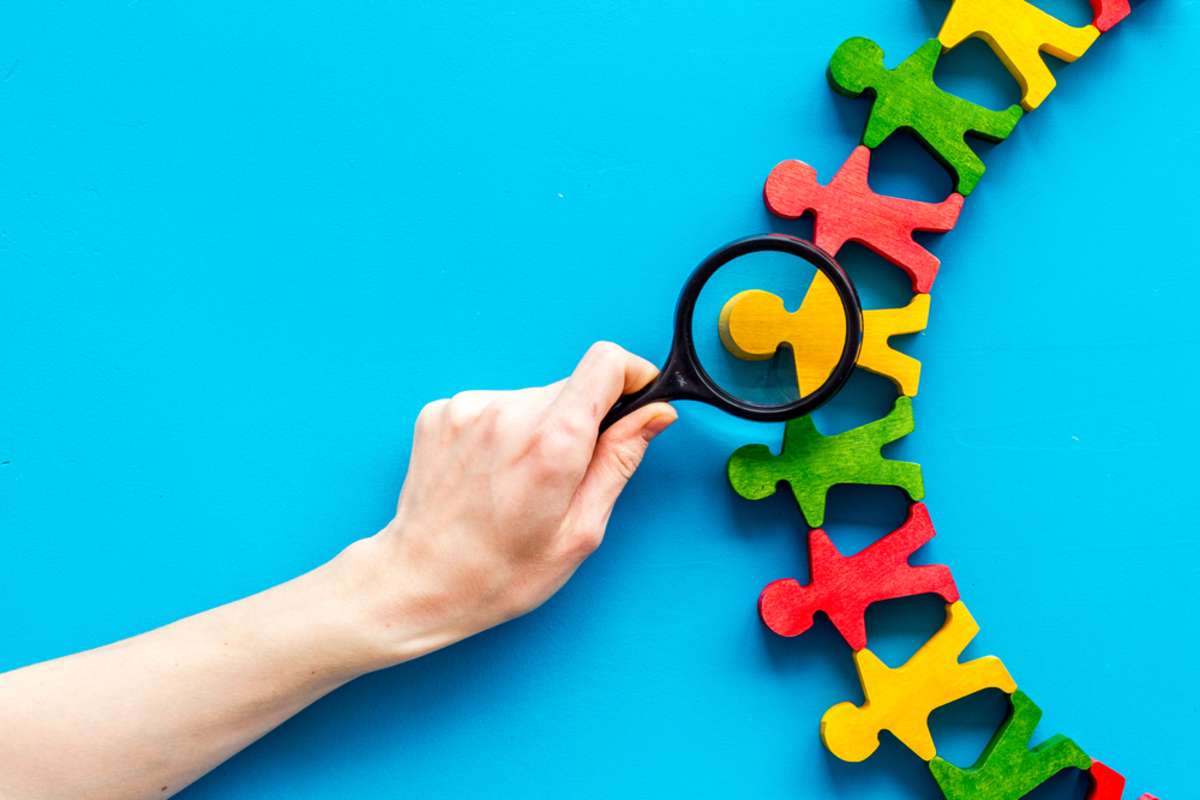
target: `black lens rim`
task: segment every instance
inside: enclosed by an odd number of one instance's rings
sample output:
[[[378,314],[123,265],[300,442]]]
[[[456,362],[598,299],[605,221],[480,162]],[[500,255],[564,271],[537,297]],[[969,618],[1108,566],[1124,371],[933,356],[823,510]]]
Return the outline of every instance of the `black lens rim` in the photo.
[[[698,265],[686,281],[676,305],[672,351],[667,363],[678,368],[686,366],[694,383],[688,395],[742,418],[759,421],[783,421],[808,414],[832,399],[848,381],[855,367],[862,346],[863,326],[861,301],[851,279],[831,255],[811,242],[787,234],[769,233],[746,237],[719,248]],[[834,368],[821,386],[809,394],[784,405],[757,403],[739,398],[723,389],[704,368],[697,354],[693,332],[693,321],[698,298],[710,278],[722,267],[734,259],[756,252],[781,252],[802,258],[822,272],[832,283],[839,297],[845,316],[846,334],[841,354]]]

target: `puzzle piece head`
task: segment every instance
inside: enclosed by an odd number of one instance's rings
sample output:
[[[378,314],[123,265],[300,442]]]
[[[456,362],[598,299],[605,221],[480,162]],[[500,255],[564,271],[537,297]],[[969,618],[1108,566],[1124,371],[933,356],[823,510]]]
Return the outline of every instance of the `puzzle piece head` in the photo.
[[[804,589],[795,579],[781,579],[768,584],[761,593],[759,601],[759,613],[765,625],[775,633],[782,636],[791,637],[801,635],[812,627],[814,619],[813,610],[806,600]]]
[[[780,346],[787,343],[781,339],[780,331],[786,330],[790,315],[781,298],[770,292],[755,289],[739,292],[728,300],[720,312],[719,331],[722,342],[729,352],[743,360],[763,360],[771,358]]]
[[[749,500],[760,500],[775,494],[777,482],[783,478],[779,473],[779,467],[774,464],[777,458],[766,445],[758,444],[741,446],[730,457],[730,466],[737,466],[727,470],[731,486],[739,496]]]
[[[821,736],[826,746],[835,757],[848,762],[861,762],[870,757],[879,747],[878,727],[872,725],[867,713],[864,709],[849,702],[842,702],[830,708],[821,719]]]
[[[791,219],[799,218],[810,210],[818,211],[821,204],[821,194],[824,188],[819,184],[816,170],[805,162],[797,160],[788,160],[779,163],[770,173],[764,186],[764,200],[770,211],[779,216]]]
[[[835,51],[830,61],[828,69],[830,78],[840,89],[849,94],[857,96],[869,88],[876,86],[885,72],[883,49],[873,40],[863,37],[854,37],[843,42]]]

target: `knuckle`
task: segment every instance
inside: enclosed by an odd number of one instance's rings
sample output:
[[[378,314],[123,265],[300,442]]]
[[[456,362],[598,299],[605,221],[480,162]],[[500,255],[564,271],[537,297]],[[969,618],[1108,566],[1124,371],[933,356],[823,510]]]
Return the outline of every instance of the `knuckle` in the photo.
[[[440,399],[428,403],[422,407],[416,418],[415,426],[415,430],[419,433],[427,432],[436,427],[448,403],[447,399]]]
[[[641,462],[644,452],[644,448],[636,445],[624,445],[614,448],[612,455],[612,461],[613,467],[623,479],[628,480],[633,476]]]
[[[542,428],[535,432],[532,448],[539,464],[547,471],[553,472],[566,468],[568,461],[576,450],[576,439],[567,433],[559,426],[549,428]]]
[[[581,529],[574,534],[574,550],[576,554],[582,557],[587,557],[596,551],[603,541],[604,533],[603,528],[597,528],[590,527]]]
[[[445,419],[448,427],[456,431],[461,431],[471,423],[477,416],[477,406],[470,393],[463,392],[455,395],[447,402],[445,409]]]
[[[587,355],[592,358],[602,363],[614,363],[621,360],[625,351],[620,346],[613,342],[605,340],[601,340],[592,344],[589,349]]]
[[[557,416],[555,423],[561,436],[573,442],[577,442],[594,439],[596,434],[595,423],[587,414],[580,412],[573,412],[569,413],[562,413]]]

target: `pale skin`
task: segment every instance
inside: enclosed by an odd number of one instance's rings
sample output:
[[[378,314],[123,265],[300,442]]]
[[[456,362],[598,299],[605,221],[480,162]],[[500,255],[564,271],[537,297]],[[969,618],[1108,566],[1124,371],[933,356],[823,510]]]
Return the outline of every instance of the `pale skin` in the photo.
[[[645,386],[658,372],[652,364],[609,343],[598,343],[588,351],[569,378],[547,386],[514,391],[470,391],[425,406],[416,422],[409,468],[392,521],[375,535],[355,541],[323,566],[263,592],[107,646],[0,674],[0,799],[11,800],[132,800],[171,796],[324,695],[359,676],[422,656],[533,610],[556,592],[602,541],[613,506],[653,438],[676,419],[672,406],[658,402],[637,410],[599,436],[599,422],[619,396]]]

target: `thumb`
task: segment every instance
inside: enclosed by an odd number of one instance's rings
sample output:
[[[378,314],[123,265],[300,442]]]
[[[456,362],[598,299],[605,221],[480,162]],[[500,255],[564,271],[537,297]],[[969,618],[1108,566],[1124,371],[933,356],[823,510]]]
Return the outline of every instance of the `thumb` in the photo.
[[[575,520],[584,530],[603,531],[618,497],[640,464],[650,441],[678,419],[675,409],[667,403],[655,402],[635,411],[618,421],[599,438],[590,463],[575,495]]]

